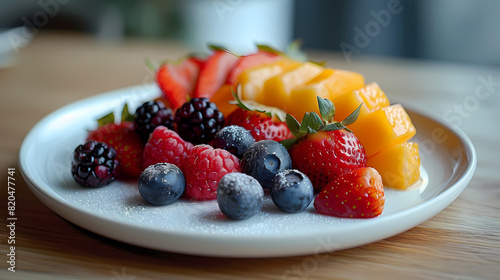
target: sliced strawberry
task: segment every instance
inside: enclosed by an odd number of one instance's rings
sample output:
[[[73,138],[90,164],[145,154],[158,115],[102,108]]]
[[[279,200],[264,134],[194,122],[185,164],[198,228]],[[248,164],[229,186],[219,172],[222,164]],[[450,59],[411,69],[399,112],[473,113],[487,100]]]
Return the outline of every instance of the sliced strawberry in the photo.
[[[228,77],[225,84],[235,84],[240,74],[246,69],[257,66],[273,62],[279,59],[280,56],[277,54],[262,50],[259,50],[257,53],[241,56],[235,64],[229,73]]]
[[[190,58],[183,60],[180,64],[168,63],[163,65],[157,70],[156,77],[156,81],[170,104],[174,110],[183,105],[187,100],[187,96],[192,95],[200,70],[201,60],[194,58]]]
[[[206,98],[210,99],[216,92],[225,82],[230,71],[238,60],[238,57],[231,53],[227,52],[223,50],[215,50],[207,59],[205,65],[201,71],[199,75],[195,90],[193,96],[195,98]]]
[[[248,111],[241,108],[236,108],[226,119],[226,125],[238,125],[250,131],[255,140],[255,141],[266,140],[282,141],[293,137],[285,122],[281,122],[274,117],[270,117],[264,113],[253,111]]]
[[[365,167],[341,175],[327,185],[316,197],[314,202],[314,206],[321,214],[330,215],[338,217],[359,218],[371,218],[380,215],[384,209],[385,199],[381,175],[373,168],[369,167]]]

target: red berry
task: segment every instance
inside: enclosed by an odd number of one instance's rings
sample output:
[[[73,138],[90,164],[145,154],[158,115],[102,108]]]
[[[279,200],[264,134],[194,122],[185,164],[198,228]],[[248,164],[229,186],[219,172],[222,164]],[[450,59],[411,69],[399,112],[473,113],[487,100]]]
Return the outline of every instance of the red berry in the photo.
[[[171,63],[167,63],[159,67],[156,73],[156,80],[158,85],[167,99],[169,104],[174,110],[178,108],[187,101],[188,96],[192,95],[200,70],[202,63],[199,59],[194,59],[188,58],[178,64]]]
[[[163,126],[159,126],[154,129],[144,149],[144,168],[157,163],[170,163],[176,165],[182,170],[189,152],[193,145],[189,142],[185,142],[176,132]]]
[[[339,217],[362,218],[371,218],[380,215],[384,209],[385,199],[381,175],[373,168],[369,167],[365,167],[341,175],[327,185],[315,198],[314,205],[318,212],[328,215]]]
[[[238,125],[250,131],[255,140],[255,141],[266,140],[282,141],[293,137],[285,122],[282,122],[266,115],[266,114],[253,111],[248,111],[237,107],[226,119],[226,125]]]
[[[211,146],[202,144],[194,147],[192,149],[186,163],[184,173],[186,180],[186,195],[195,200],[212,200],[217,198],[217,187],[220,180],[226,174],[239,171],[240,164],[238,158],[233,155],[229,152],[225,150],[212,148]]]
[[[99,142],[103,142],[114,148],[117,154],[117,159],[120,164],[118,167],[118,179],[137,179],[143,170],[143,159],[142,157],[144,148],[144,144],[133,128],[133,122],[123,122],[119,125],[112,123],[106,124],[89,133],[86,140],[94,140]]]
[[[305,173],[310,179],[316,189],[321,189],[331,181],[342,174],[366,166],[367,157],[364,149],[357,137],[352,133],[342,129],[333,131],[323,131],[312,134],[308,134],[296,144],[289,149],[289,151],[292,161],[293,167]]]
[[[230,71],[233,67],[238,59],[238,57],[228,52],[221,50],[216,50],[207,58],[204,65],[202,70],[200,71],[193,97],[196,98],[206,98],[210,99],[225,82]]]

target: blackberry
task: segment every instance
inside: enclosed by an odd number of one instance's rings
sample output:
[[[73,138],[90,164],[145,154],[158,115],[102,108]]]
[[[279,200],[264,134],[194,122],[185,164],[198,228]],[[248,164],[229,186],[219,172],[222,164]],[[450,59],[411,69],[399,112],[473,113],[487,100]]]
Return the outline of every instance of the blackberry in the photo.
[[[162,101],[149,101],[144,103],[139,107],[137,109],[134,115],[135,118],[134,123],[134,130],[140,137],[144,142],[148,141],[150,134],[156,127],[162,125],[170,129],[173,129],[173,113],[170,108],[166,108]]]
[[[71,170],[74,180],[79,184],[86,187],[102,187],[114,181],[117,175],[118,160],[116,160],[116,152],[114,148],[110,147],[105,143],[89,140],[84,144],[77,147],[74,152],[73,157]]]
[[[205,144],[211,141],[215,135],[224,125],[224,117],[215,104],[211,102],[206,98],[194,98],[185,103],[176,111],[174,121],[175,125],[175,129],[180,136],[186,141],[190,142],[196,145],[199,144]]]

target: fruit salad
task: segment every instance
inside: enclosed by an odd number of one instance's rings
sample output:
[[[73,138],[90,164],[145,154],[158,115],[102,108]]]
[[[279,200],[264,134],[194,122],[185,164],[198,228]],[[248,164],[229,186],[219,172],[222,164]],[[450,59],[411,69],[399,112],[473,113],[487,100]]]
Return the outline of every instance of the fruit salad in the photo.
[[[318,214],[346,218],[371,218],[379,216],[383,212],[385,201],[384,188],[407,190],[420,178],[420,161],[418,144],[410,141],[417,131],[403,105],[391,103],[379,85],[375,82],[365,83],[364,77],[359,73],[333,68],[309,61],[300,61],[283,52],[259,45],[256,53],[237,55],[224,48],[212,46],[210,55],[203,57],[190,56],[177,62],[164,63],[153,69],[159,90],[158,98],[146,101],[131,113],[126,105],[119,121],[111,113],[98,120],[99,128],[88,132],[86,141],[75,149],[71,169],[73,177],[78,184],[91,188],[103,187],[118,179],[137,182],[138,191],[147,203],[159,206],[169,205],[181,198],[192,202],[216,200],[222,213],[230,219],[247,219],[261,211],[264,196],[270,196],[277,208],[286,213],[298,213],[313,205]]]

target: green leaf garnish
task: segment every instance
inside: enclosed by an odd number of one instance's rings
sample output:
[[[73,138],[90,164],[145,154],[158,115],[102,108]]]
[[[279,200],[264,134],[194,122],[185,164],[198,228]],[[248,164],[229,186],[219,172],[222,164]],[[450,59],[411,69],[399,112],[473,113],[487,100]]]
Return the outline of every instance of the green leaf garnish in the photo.
[[[310,134],[315,133],[319,131],[323,124],[323,122],[319,116],[319,115],[314,112],[307,112],[309,113],[305,113],[304,117],[301,124],[300,123],[300,128],[299,130],[301,134]]]
[[[135,120],[135,118],[133,114],[131,114],[128,108],[128,104],[126,102],[122,110],[121,117],[121,121],[124,122],[126,121],[131,122]]]
[[[100,127],[107,124],[114,123],[115,119],[114,113],[112,112],[102,117],[97,120],[98,124],[99,128]]]
[[[361,103],[352,113],[341,122],[343,125],[347,126],[355,122],[357,119],[359,115],[360,110],[363,103]]]
[[[322,120],[326,122],[332,122],[335,114],[335,107],[333,103],[330,100],[322,98],[318,96],[317,97],[318,105]]]
[[[284,55],[284,53],[270,46],[262,44],[257,44],[256,46],[259,50],[268,52],[273,54],[280,55]]]
[[[300,138],[292,138],[284,140],[283,140],[279,142],[281,144],[287,149],[291,148],[299,139]]]
[[[293,135],[298,138],[304,135],[300,133],[300,124],[292,115],[288,114],[286,116],[286,122],[288,127]]]

